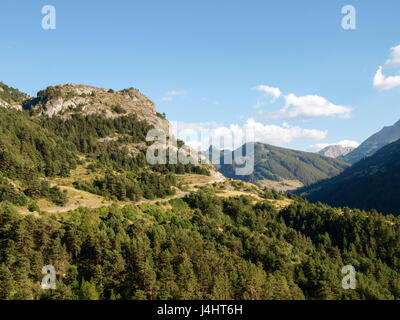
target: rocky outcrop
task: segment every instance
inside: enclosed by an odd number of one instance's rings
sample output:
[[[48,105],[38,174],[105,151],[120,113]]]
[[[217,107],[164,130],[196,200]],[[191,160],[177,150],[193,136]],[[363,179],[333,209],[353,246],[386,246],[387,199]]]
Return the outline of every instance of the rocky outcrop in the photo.
[[[17,104],[10,104],[5,101],[1,99],[0,100],[0,107],[11,109],[22,110],[22,106]]]
[[[26,104],[26,108],[32,109],[38,114],[52,116],[59,115],[63,117],[67,117],[74,113],[91,114],[97,113],[102,114],[108,118],[121,116],[133,113],[137,115],[139,119],[146,121],[154,126],[167,132],[169,131],[169,122],[156,112],[155,104],[138,90],[133,88],[116,91],[84,85],[67,84],[48,88],[38,93],[38,97],[31,100]]]
[[[94,114],[101,114],[108,118],[112,118],[130,114],[136,114],[138,118],[145,121],[154,126],[154,128],[164,130],[170,138],[175,139],[173,135],[169,121],[157,112],[155,104],[138,90],[133,88],[117,91],[85,85],[64,84],[54,87],[50,87],[38,93],[37,97],[28,101],[24,107],[31,110],[39,116],[42,115],[52,117],[57,115],[66,118],[70,117],[73,114],[80,113],[85,115]],[[208,160],[203,159],[201,166],[205,166],[216,180],[222,181],[226,178],[214,168]],[[138,146],[129,146],[125,146],[132,156],[139,152]],[[198,155],[197,159],[199,164],[201,155]],[[103,141],[106,141],[114,138],[110,137]],[[197,154],[197,152],[192,150],[193,154]]]
[[[8,86],[1,82],[0,83],[0,107],[6,108],[13,109],[21,110],[22,108],[21,104],[26,100],[29,99],[29,96],[22,92],[14,88]]]

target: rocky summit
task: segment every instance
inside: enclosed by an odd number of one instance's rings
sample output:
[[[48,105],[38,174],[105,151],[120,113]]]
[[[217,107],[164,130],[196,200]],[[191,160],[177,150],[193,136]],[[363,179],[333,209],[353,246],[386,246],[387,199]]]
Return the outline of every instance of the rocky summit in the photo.
[[[340,145],[330,145],[317,152],[320,155],[332,158],[337,158],[340,156],[344,156],[351,152],[356,148],[352,147],[344,147]]]
[[[24,108],[30,110],[32,114],[52,116],[59,115],[67,119],[71,114],[82,113],[83,115],[96,114],[100,114],[107,118],[112,118],[119,117],[123,115],[136,114],[140,120],[144,120],[155,127],[168,132],[169,128],[169,123],[162,114],[157,113],[155,105],[152,101],[136,89],[132,88],[116,91],[109,89],[99,88],[87,85],[64,84],[52,87],[51,85],[44,90],[38,92],[37,97],[30,99],[24,103]]]

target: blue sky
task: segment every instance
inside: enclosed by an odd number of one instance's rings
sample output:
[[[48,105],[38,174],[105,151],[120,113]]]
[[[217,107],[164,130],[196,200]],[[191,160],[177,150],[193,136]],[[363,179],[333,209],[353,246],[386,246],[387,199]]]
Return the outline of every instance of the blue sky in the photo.
[[[188,128],[232,129],[239,130],[249,125],[257,127],[257,139],[277,145],[304,150],[312,150],[316,144],[332,143],[344,140],[361,142],[374,132],[400,119],[398,75],[400,70],[400,64],[396,63],[396,52],[390,49],[400,45],[399,1],[316,0],[244,1],[226,0],[178,1],[122,1],[2,0],[0,4],[0,80],[32,95],[50,85],[65,83],[80,83],[119,90],[134,86],[155,102],[159,111],[167,114],[168,119],[182,123]],[[340,11],[344,5],[352,5],[356,8],[357,30],[345,30],[340,26],[343,15]],[[56,9],[56,30],[41,29],[42,6],[52,4]],[[379,66],[383,66],[382,77],[373,82]],[[280,89],[274,100],[267,87]],[[392,63],[385,63],[392,58]]]

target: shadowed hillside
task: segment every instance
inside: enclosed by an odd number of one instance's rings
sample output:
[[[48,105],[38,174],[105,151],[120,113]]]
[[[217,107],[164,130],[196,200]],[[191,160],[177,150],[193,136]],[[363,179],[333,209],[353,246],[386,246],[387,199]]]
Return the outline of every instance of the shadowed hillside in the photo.
[[[248,176],[235,175],[236,164],[224,164],[224,152],[230,152],[226,150],[221,152],[220,161],[221,165],[215,165],[221,173],[230,178],[240,179],[254,183],[262,184],[268,181],[281,182],[285,183],[284,180],[296,181],[302,185],[309,185],[316,182],[336,175],[342,172],[349,165],[341,161],[316,154],[282,148],[260,143],[254,143],[254,172]],[[246,149],[243,145],[242,149],[244,154]]]
[[[384,147],[372,156],[364,159],[347,169],[341,174],[333,178],[299,190],[296,193],[305,195],[309,200],[314,202],[319,201],[338,206],[346,206],[364,209],[374,209],[386,213],[391,213],[397,215],[400,213],[400,141],[397,141]]]
[[[395,141],[400,138],[400,120],[392,126],[385,127],[380,131],[376,133],[363,142],[360,146],[351,152],[344,156],[337,157],[339,158],[337,159],[353,164],[364,158],[371,156],[380,149],[386,145]]]

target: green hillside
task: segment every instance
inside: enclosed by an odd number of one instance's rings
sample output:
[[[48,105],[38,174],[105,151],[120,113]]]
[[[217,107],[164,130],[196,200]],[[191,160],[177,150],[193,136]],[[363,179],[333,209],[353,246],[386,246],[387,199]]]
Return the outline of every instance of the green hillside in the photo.
[[[11,105],[17,104],[18,105],[22,105],[24,101],[28,99],[29,97],[24,93],[23,93],[17,89],[8,86],[2,82],[0,82],[0,99]]]
[[[224,158],[223,153],[228,151],[221,152],[221,165],[217,166],[219,171],[228,177],[239,179],[255,183],[265,180],[279,181],[283,179],[294,180],[300,181],[303,185],[309,185],[316,182],[337,175],[350,165],[341,161],[316,154],[282,148],[260,143],[254,143],[254,173],[248,176],[243,176],[235,175],[235,169],[237,165],[224,164]],[[243,145],[242,149],[244,155],[246,150]]]
[[[0,204],[0,258],[0,299],[82,299],[86,300],[109,299],[254,299],[400,299],[399,261],[400,218],[387,219],[380,214],[355,211],[339,211],[324,205],[311,205],[300,199],[294,201],[290,206],[278,211],[266,200],[253,204],[253,199],[246,197],[224,199],[216,197],[212,191],[203,190],[184,199],[172,200],[166,205],[127,206],[120,210],[117,206],[93,210],[81,209],[61,215],[21,216],[8,205]],[[40,290],[41,267],[53,263],[57,273],[56,290]],[[342,267],[349,264],[357,269],[357,290],[342,289]]]
[[[346,170],[338,176],[303,189],[300,189],[297,193],[305,195],[311,201],[319,201],[338,206],[346,206],[364,209],[375,209],[384,213],[400,215],[400,141],[397,141],[382,148],[372,156],[362,160]]]
[[[183,164],[149,165],[145,156],[150,144],[145,138],[149,130],[157,126],[168,127],[168,120],[158,117],[153,103],[134,89],[117,92],[85,86],[65,85],[57,87],[55,97],[52,89],[42,90],[40,102],[34,97],[21,111],[0,107],[0,299],[67,299],[71,300],[194,299],[266,299],[400,299],[399,260],[400,218],[373,212],[334,208],[324,204],[312,204],[294,195],[289,196],[246,182],[226,179],[209,164]],[[255,144],[256,172],[248,180],[272,179],[297,179],[306,184],[337,174],[346,167],[344,163],[317,155],[260,144]],[[342,267],[351,264],[357,271],[357,290],[342,289]],[[56,269],[56,290],[41,289],[42,267],[50,264]],[[381,157],[396,164],[398,149]]]
[[[4,108],[0,108],[0,201],[8,201],[25,209],[34,210],[43,198],[62,207],[68,203],[68,189],[74,193],[80,190],[103,197],[107,200],[132,201],[161,198],[175,194],[177,181],[175,175],[189,173],[209,174],[209,170],[204,166],[190,164],[186,165],[180,164],[163,166],[147,164],[145,156],[148,146],[145,140],[147,132],[154,127],[151,123],[139,119],[133,112],[109,117],[102,112],[86,114],[79,109],[69,113],[68,118],[61,115],[47,116],[31,116],[30,112]],[[83,181],[76,171],[88,177]],[[74,178],[69,178],[74,170]],[[51,95],[45,99],[51,101]]]

